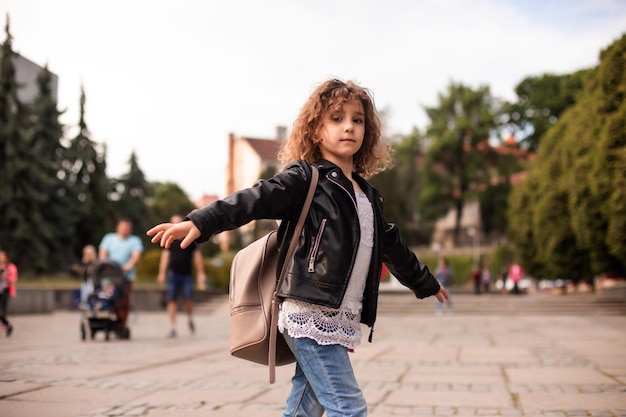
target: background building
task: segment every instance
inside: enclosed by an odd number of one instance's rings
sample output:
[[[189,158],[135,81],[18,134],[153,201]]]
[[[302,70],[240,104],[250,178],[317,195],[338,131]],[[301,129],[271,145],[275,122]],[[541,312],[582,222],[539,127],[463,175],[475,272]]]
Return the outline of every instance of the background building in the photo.
[[[276,130],[276,137],[272,139],[267,139],[244,137],[237,137],[233,133],[229,134],[228,159],[225,190],[227,195],[239,190],[253,186],[260,178],[264,177],[268,178],[281,169],[281,165],[277,158],[282,142],[286,136],[286,128],[279,126]],[[254,230],[262,225],[263,230],[274,228],[275,223],[273,220],[270,225],[262,222],[253,222],[240,228],[234,233],[240,233],[244,244],[249,243],[254,237]],[[219,243],[222,250],[228,249],[233,239],[233,232],[225,232],[218,235]]]
[[[277,157],[282,142],[285,138],[286,130],[284,127],[277,127],[277,133],[275,138],[271,139],[264,139],[245,137],[236,137],[233,133],[229,134],[229,154],[227,170],[226,195],[230,194],[234,192],[251,186],[259,180],[264,172],[271,170],[275,172],[280,169],[280,164]]]
[[[40,73],[44,68],[24,57],[16,53],[12,59],[15,70],[16,81],[19,85],[18,94],[18,100],[23,103],[32,103],[37,95],[38,91],[37,83],[37,79]],[[52,73],[51,74],[51,83],[50,87],[52,96],[55,102],[57,101],[58,81],[58,76]],[[2,52],[0,49],[0,57],[2,56]]]

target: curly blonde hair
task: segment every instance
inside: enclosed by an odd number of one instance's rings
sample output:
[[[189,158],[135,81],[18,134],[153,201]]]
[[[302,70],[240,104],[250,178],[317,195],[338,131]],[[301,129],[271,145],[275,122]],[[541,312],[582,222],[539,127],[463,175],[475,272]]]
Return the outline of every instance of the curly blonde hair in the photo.
[[[295,121],[288,139],[283,144],[278,156],[279,160],[284,164],[297,160],[304,160],[311,163],[321,158],[321,152],[319,146],[319,134],[322,128],[324,117],[328,113],[340,110],[344,103],[359,99],[363,105],[365,116],[365,131],[363,143],[358,152],[353,156],[354,168],[356,173],[368,178],[391,167],[392,163],[392,151],[390,145],[382,139],[381,123],[376,110],[371,92],[351,81],[343,82],[336,79],[329,79],[316,88],[304,105]]]

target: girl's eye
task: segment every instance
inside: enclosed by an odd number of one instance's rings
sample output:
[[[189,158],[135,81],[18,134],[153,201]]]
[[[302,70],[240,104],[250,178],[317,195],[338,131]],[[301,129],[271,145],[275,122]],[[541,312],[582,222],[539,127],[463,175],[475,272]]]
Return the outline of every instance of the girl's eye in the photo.
[[[363,119],[359,118],[357,118],[353,119],[353,122],[356,123],[360,124],[363,123]]]
[[[332,120],[336,122],[339,122],[343,119],[339,116],[334,116],[333,115]]]

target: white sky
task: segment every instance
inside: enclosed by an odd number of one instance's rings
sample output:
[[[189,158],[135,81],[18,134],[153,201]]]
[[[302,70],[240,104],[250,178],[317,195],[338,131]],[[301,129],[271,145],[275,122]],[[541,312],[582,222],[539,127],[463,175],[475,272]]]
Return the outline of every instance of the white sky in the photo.
[[[389,133],[407,134],[428,122],[422,106],[435,104],[451,80],[472,86],[489,85],[493,94],[506,99],[514,99],[513,87],[526,76],[546,73],[568,73],[597,64],[599,52],[626,32],[626,0],[300,0],[216,0],[109,0],[105,2],[78,0],[0,0],[1,41],[5,41],[4,26],[8,12],[15,51],[59,75],[59,109],[67,109],[62,119],[70,137],[76,132],[81,82],[86,90],[86,120],[94,140],[107,144],[108,175],[115,177],[127,172],[130,154],[135,149],[140,166],[149,181],[176,181],[194,200],[204,193],[223,194],[228,132],[241,136],[274,138],[276,125],[290,126],[313,87],[329,77],[354,80],[373,91],[378,108],[390,110]]]

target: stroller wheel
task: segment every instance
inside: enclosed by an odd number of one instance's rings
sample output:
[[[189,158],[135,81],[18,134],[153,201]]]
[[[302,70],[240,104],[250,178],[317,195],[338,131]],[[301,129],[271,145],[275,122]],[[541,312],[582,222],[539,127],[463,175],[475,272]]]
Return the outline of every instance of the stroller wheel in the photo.
[[[80,328],[81,340],[84,341],[86,340],[86,331],[85,324],[83,323],[81,323]]]
[[[108,341],[110,340],[110,331],[107,329],[105,332],[105,340]]]

